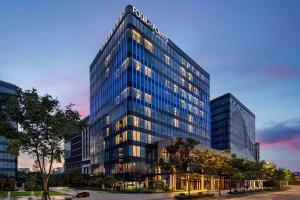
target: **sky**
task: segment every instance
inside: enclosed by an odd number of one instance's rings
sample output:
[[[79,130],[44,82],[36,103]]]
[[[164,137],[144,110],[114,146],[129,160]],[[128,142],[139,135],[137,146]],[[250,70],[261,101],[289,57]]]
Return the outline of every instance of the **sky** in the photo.
[[[89,66],[115,23],[127,4],[134,5],[177,45],[206,70],[210,74],[211,82],[211,100],[229,91],[234,95],[256,115],[256,140],[261,143],[261,159],[267,160],[274,163],[280,167],[286,167],[294,171],[300,171],[300,28],[300,1],[294,0],[250,0],[246,1],[232,0],[223,1],[219,0],[187,0],[183,1],[177,0],[102,1],[98,0],[82,1],[73,0],[33,1],[29,0],[25,1],[9,0],[11,1],[0,1],[0,80],[7,81],[25,89],[37,88],[41,94],[48,93],[60,100],[61,105],[74,104],[83,117],[89,114]],[[28,156],[22,154],[19,158],[19,167],[31,167],[32,163]]]

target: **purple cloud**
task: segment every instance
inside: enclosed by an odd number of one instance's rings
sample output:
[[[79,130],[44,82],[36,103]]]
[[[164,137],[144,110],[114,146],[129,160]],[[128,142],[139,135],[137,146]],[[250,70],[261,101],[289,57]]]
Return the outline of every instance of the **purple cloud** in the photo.
[[[296,68],[289,66],[284,66],[274,65],[272,66],[267,66],[256,68],[254,68],[254,73],[268,76],[274,78],[284,79],[288,79],[293,78],[300,74],[300,70]]]
[[[273,125],[264,129],[257,131],[257,135],[258,139],[261,143],[262,148],[266,148],[277,147],[279,146],[287,150],[292,151],[300,151],[300,120],[293,119],[285,121],[281,122],[280,122]]]

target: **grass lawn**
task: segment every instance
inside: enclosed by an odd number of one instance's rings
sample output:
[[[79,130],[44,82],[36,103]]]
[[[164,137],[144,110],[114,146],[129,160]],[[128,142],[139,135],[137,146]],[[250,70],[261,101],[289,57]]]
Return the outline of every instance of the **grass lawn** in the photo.
[[[31,191],[19,192],[15,191],[11,191],[10,194],[11,197],[24,196],[31,196]],[[63,193],[52,191],[49,192],[50,196],[53,195],[63,195]],[[5,191],[0,191],[0,196],[7,196],[7,193],[9,192]],[[34,191],[34,195],[37,196],[41,196],[41,191]]]

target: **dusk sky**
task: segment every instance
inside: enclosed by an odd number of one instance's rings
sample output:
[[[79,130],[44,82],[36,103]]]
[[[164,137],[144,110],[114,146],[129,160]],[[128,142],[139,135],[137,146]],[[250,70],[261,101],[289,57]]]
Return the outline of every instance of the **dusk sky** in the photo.
[[[255,0],[242,1],[238,0],[176,1],[172,0],[168,1],[155,0],[147,1],[70,1],[10,1],[0,1],[0,79],[14,84],[24,89],[37,88],[41,94],[48,93],[59,99],[63,106],[73,102],[83,117],[89,114],[89,66],[126,5],[131,4],[135,6],[154,23],[175,43],[209,73],[211,78],[211,99],[230,92],[234,95],[256,115],[256,140],[261,143],[261,158],[272,162],[281,167],[287,167],[294,171],[300,171],[300,1],[282,0]],[[32,167],[32,162],[24,155],[19,158],[19,167]]]

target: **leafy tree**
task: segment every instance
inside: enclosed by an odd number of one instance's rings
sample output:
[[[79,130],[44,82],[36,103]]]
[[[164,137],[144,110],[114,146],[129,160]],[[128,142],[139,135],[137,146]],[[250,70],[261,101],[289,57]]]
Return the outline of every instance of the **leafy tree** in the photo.
[[[165,160],[164,159],[160,159],[159,163],[162,169],[170,171],[173,175],[175,171],[180,172],[185,174],[185,179],[187,183],[188,189],[188,193],[190,196],[190,174],[193,173],[192,165],[195,161],[195,157],[192,155],[192,151],[197,144],[197,142],[196,141],[192,139],[188,139],[184,140],[181,138],[177,138],[177,139],[174,144],[171,145],[166,148],[167,152],[168,152],[169,158]]]
[[[42,176],[43,184],[43,199],[50,199],[48,188],[48,182],[51,172],[52,167],[54,162],[60,162],[63,155],[63,143],[69,140],[74,134],[79,132],[83,126],[78,112],[72,110],[72,104],[68,105],[66,109],[62,110],[58,100],[53,98],[48,94],[41,96],[38,94],[36,89],[24,91],[20,90],[17,93],[17,98],[15,102],[12,102],[7,111],[14,121],[18,123],[21,127],[22,132],[15,132],[12,134],[13,129],[9,131],[6,131],[6,135],[9,139],[9,148],[11,152],[17,155],[21,152],[26,153],[33,157],[37,165]]]

